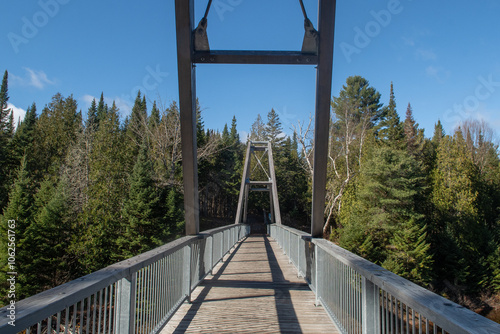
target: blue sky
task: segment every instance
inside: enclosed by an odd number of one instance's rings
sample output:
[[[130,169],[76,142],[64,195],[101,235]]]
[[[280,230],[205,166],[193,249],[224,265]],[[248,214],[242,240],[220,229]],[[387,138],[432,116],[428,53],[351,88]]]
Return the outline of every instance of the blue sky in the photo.
[[[333,85],[332,95],[337,95],[348,76],[361,74],[382,94],[382,102],[387,105],[391,80],[393,82],[398,112],[403,120],[408,102],[412,105],[416,121],[432,136],[434,125],[440,118],[448,134],[461,121],[471,117],[485,120],[499,133],[500,125],[500,0],[463,1],[395,0],[338,0],[335,39]],[[51,0],[29,1],[1,0],[0,9],[0,71],[9,70],[9,99],[19,116],[32,102],[36,102],[39,112],[57,91],[66,96],[72,93],[84,115],[93,97],[98,98],[103,91],[108,104],[115,100],[123,116],[129,113],[138,88],[145,93],[149,101],[158,100],[165,106],[178,99],[174,0],[119,1],[115,0]],[[197,65],[197,94],[204,109],[205,127],[220,129],[236,114],[239,133],[246,134],[259,112],[264,117],[273,108],[278,111],[285,131],[289,133],[292,125],[305,120],[314,113],[315,71],[314,66],[262,65]],[[300,50],[303,36],[303,18],[298,0],[214,0],[208,19],[208,33],[211,49]],[[317,0],[303,0],[309,17],[317,28]],[[203,16],[207,0],[196,0],[196,22]]]

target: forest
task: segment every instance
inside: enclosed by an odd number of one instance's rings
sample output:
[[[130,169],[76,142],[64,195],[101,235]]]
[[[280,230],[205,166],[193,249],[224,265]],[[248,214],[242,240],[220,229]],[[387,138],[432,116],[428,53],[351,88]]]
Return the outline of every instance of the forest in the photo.
[[[15,128],[12,110],[8,108],[8,71],[4,72],[0,92],[0,304],[7,302],[8,242],[9,222],[15,221],[16,257],[16,300],[22,299],[163,244],[182,235],[184,230],[179,108],[175,100],[166,107],[138,92],[130,115],[122,120],[116,104],[106,105],[103,93],[83,114],[72,95],[65,97],[58,93],[39,111],[35,102],[28,108],[24,119]],[[427,138],[415,120],[410,102],[403,121],[398,114],[393,84],[388,88],[390,102],[386,105],[381,104],[381,93],[360,76],[351,76],[332,101],[324,237],[416,283],[464,305],[484,313],[500,298],[500,161],[496,134],[484,121],[464,120],[451,134],[446,134],[438,119],[432,137]],[[197,102],[197,137],[201,230],[234,222],[246,142],[250,140],[267,140],[272,142],[282,220],[284,224],[309,232],[313,162],[313,119],[295,124],[291,136],[285,134],[277,112],[271,106],[263,118],[258,111],[247,138],[239,138],[236,116],[226,123],[222,131],[204,128],[203,107]],[[258,216],[268,207],[268,199],[255,195],[250,198],[251,214]]]

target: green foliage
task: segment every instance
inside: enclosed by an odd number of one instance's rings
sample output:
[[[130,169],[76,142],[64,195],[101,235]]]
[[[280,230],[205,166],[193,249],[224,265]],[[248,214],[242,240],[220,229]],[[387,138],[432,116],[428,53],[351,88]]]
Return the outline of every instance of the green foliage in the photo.
[[[12,166],[11,162],[10,149],[11,151],[10,142],[13,134],[12,115],[13,111],[8,108],[7,104],[9,99],[8,92],[8,72],[5,70],[0,89],[0,212],[7,203],[8,194],[11,181],[10,168]]]
[[[390,97],[389,104],[383,109],[383,113],[378,132],[378,138],[387,145],[393,146],[394,148],[398,148],[402,147],[404,136],[404,130],[403,123],[401,123],[396,109],[396,105],[392,82],[391,81],[390,93]]]
[[[167,228],[162,222],[161,217],[160,197],[153,180],[153,167],[148,155],[147,145],[143,144],[138,157],[129,181],[130,187],[128,197],[123,206],[122,213],[122,218],[124,221],[124,229],[117,242],[121,253],[125,258],[139,254],[156,247],[165,242],[168,233]]]
[[[432,262],[422,213],[417,210],[416,203],[417,195],[424,190],[424,179],[419,165],[416,160],[405,152],[387,147],[379,147],[374,150],[369,160],[364,164],[356,188],[356,199],[351,201],[349,207],[351,212],[345,213],[343,219],[349,221],[344,228],[339,240],[342,246],[359,253],[374,262],[379,263],[390,268],[400,275],[421,282],[429,281],[429,267]],[[406,262],[401,262],[401,258],[406,258]]]
[[[28,275],[28,271],[24,271],[25,266],[30,263],[32,254],[28,244],[25,241],[26,230],[28,229],[33,219],[35,209],[33,204],[34,200],[35,188],[29,172],[29,168],[25,158],[23,158],[14,183],[9,194],[9,200],[8,204],[0,218],[1,225],[0,226],[0,246],[1,251],[0,256],[0,292],[3,299],[7,296],[6,273],[13,270],[8,270],[7,265],[8,255],[7,248],[8,242],[7,238],[9,229],[14,231],[16,240],[16,270],[24,275]],[[20,296],[26,296],[25,286],[21,283],[26,281],[22,275],[16,282],[16,290]],[[9,221],[13,221],[15,225],[14,229],[9,228]]]

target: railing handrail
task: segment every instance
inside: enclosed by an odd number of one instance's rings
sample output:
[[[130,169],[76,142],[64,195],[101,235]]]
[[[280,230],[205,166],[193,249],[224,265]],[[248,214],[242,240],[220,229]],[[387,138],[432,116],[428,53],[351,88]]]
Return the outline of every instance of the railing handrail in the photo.
[[[197,235],[182,237],[149,251],[119,262],[89,274],[22,300],[15,303],[15,323],[17,328],[24,328],[44,319],[72,305],[76,302],[116,282],[165,257],[194,242],[243,224],[232,224],[227,226],[204,231]],[[4,328],[11,328],[7,306],[0,308],[0,330]]]
[[[487,322],[490,330],[492,321],[462,306],[451,301],[381,267],[324,239],[319,239],[313,238],[312,242],[319,247],[342,262],[350,267],[376,285],[382,288],[400,301],[412,308],[424,311],[428,319],[433,322],[438,323],[452,333],[464,333],[464,330],[471,333],[494,333],[489,331],[482,331],[480,327],[482,322]],[[499,331],[500,325],[496,324]]]
[[[500,333],[500,325],[466,308],[432,292],[377,265],[349,251],[342,248],[327,240],[319,238],[311,238],[311,234],[281,225],[274,224],[270,226],[281,228],[301,237],[304,240],[310,241],[325,252],[351,268],[367,280],[389,293],[398,300],[414,310],[422,311],[427,319],[442,326],[448,333]]]

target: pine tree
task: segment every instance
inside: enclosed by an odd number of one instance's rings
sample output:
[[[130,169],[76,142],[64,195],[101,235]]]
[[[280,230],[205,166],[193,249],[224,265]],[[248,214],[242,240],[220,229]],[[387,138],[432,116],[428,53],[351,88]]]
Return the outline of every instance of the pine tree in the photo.
[[[383,114],[380,101],[380,94],[375,88],[371,87],[366,79],[359,76],[348,77],[338,97],[333,97],[332,106],[332,120],[330,126],[330,137],[329,154],[330,160],[327,184],[327,216],[323,231],[324,235],[330,233],[330,224],[335,228],[340,226],[336,219],[344,202],[343,197],[344,193],[355,180],[365,160],[368,152],[374,145],[374,135]]]

